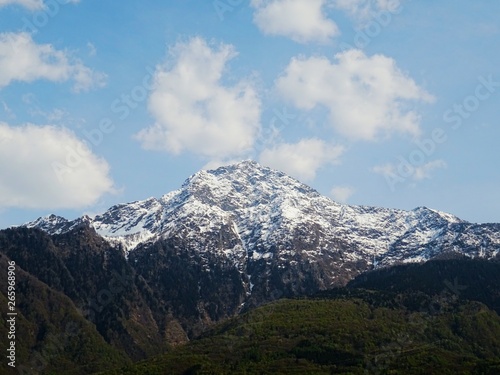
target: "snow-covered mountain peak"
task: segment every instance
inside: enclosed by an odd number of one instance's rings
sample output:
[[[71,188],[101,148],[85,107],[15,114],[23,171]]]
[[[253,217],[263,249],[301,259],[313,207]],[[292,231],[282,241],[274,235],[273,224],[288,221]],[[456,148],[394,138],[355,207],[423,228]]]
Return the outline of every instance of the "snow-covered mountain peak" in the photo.
[[[250,192],[248,191],[263,193],[274,191],[278,191],[279,189],[294,190],[304,193],[320,195],[315,190],[306,185],[279,171],[268,168],[261,165],[254,161],[248,160],[234,164],[220,167],[213,170],[203,170],[195,174],[188,179],[182,187],[194,189],[202,187],[209,187],[213,190],[219,188],[226,191],[229,187],[237,192]]]
[[[443,251],[459,251],[465,247],[471,251],[477,243],[488,243],[489,250],[481,250],[485,257],[494,256],[500,247],[500,233],[488,227],[480,228],[451,215],[421,206],[411,211],[363,206],[352,206],[339,204],[320,194],[310,187],[283,173],[263,166],[253,161],[244,161],[212,170],[202,170],[189,177],[180,188],[161,197],[117,205],[92,219],[87,217],[71,221],[55,216],[41,218],[25,225],[40,228],[50,233],[59,234],[72,229],[79,223],[85,222],[111,243],[122,245],[126,251],[133,251],[139,245],[164,239],[178,239],[187,251],[226,258],[240,267],[250,261],[260,260],[284,262],[300,255],[310,262],[332,262],[345,268],[349,264],[391,264],[398,262],[426,260]],[[479,233],[488,233],[488,241],[478,238]]]

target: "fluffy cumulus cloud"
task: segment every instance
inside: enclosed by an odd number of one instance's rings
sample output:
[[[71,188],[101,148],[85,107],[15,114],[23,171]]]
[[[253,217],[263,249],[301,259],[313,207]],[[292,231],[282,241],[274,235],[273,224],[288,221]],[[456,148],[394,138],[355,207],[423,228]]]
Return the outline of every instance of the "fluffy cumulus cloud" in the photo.
[[[349,199],[354,193],[354,189],[350,187],[346,186],[335,186],[331,189],[330,194],[335,201],[342,203],[346,203]]]
[[[86,66],[80,61],[71,57],[67,52],[55,49],[51,44],[36,44],[29,33],[8,33],[0,33],[0,88],[4,87],[15,81],[31,82],[36,80],[43,79],[57,82],[70,81],[74,82],[73,89],[77,92],[82,91],[86,91],[95,87],[101,87],[105,85],[106,77],[103,73],[96,72]]]
[[[62,128],[51,126],[43,126],[27,125],[14,127],[0,122],[0,208],[14,207],[19,208],[48,208],[52,209],[67,208],[80,208],[94,204],[103,194],[114,192],[113,182],[109,176],[109,167],[106,161],[94,155],[84,142],[79,139],[71,132]]]
[[[331,145],[322,140],[314,138],[308,138],[292,144],[288,143],[280,143],[271,148],[263,150],[260,156],[260,162],[265,165],[285,172],[303,181],[310,181],[314,179],[319,168],[326,164],[338,164],[340,156],[343,154],[344,150],[343,146]]]
[[[420,118],[416,110],[412,109],[411,104],[416,101],[431,102],[434,98],[398,68],[394,60],[383,55],[366,56],[361,50],[353,49],[335,55],[335,61],[330,61],[327,57],[293,58],[282,76],[277,79],[276,86],[283,97],[293,103],[296,107],[306,110],[321,106],[328,110],[331,125],[341,134],[353,140],[375,140],[395,132],[409,134],[415,136],[420,132],[419,124]]]
[[[373,17],[381,12],[388,12],[395,13],[401,8],[401,0],[333,0],[333,6],[336,8],[346,12],[350,16],[360,23],[365,23],[371,20]]]
[[[202,38],[193,38],[185,43],[179,43],[171,49],[171,56],[166,65],[157,68],[155,76],[155,87],[149,98],[149,108],[156,121],[154,125],[139,132],[136,137],[145,149],[156,150],[163,150],[176,154],[186,151],[212,159],[228,159],[248,152],[252,147],[260,128],[261,103],[257,93],[250,81],[243,80],[231,85],[226,85],[221,81],[226,65],[236,54],[232,46],[226,45],[211,46]]]
[[[264,34],[283,36],[290,38],[295,41],[301,43],[316,42],[323,43],[327,42],[339,34],[339,30],[336,24],[332,20],[328,19],[325,13],[325,7],[328,0],[251,0],[251,6],[255,9],[254,18],[254,22]]]

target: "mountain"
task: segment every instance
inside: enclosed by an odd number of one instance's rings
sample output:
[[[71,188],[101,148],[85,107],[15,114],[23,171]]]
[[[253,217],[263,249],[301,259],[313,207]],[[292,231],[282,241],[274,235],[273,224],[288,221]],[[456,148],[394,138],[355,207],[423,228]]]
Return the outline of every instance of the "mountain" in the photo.
[[[35,373],[91,373],[91,368],[85,365],[99,350],[107,354],[96,361],[112,367],[118,362],[135,361],[163,353],[205,334],[214,324],[245,313],[276,299],[312,295],[367,278],[366,287],[392,292],[395,284],[411,287],[426,280],[412,277],[423,274],[410,266],[429,260],[460,263],[462,259],[482,259],[487,263],[500,257],[500,224],[470,224],[451,215],[427,208],[420,208],[410,211],[339,204],[285,174],[249,161],[240,163],[194,174],[179,189],[161,197],[114,206],[101,215],[68,220],[54,215],[40,218],[23,226],[0,231],[0,256],[2,263],[15,260],[21,288],[15,294],[19,315],[19,332],[29,332],[29,339],[21,342],[19,358],[30,364],[41,354],[45,359],[44,369]],[[491,287],[484,279],[475,280],[485,272],[496,273],[487,266],[475,267],[465,265],[461,272],[468,273],[472,292]],[[481,301],[495,311],[499,300],[497,284]],[[389,286],[383,283],[385,271],[399,265],[410,268],[399,276],[390,278]],[[68,321],[74,321],[85,335],[67,338],[63,326]],[[455,273],[438,269],[431,280],[444,274],[453,282]],[[63,350],[55,344],[61,337],[73,345]],[[75,371],[58,371],[65,366]],[[0,294],[6,301],[5,287]]]
[[[242,285],[249,296],[259,289],[262,294],[267,287],[263,284],[262,275],[283,279],[283,290],[276,292],[281,295],[299,291],[301,286],[293,287],[285,280],[300,279],[318,288],[326,288],[346,283],[360,273],[373,268],[404,263],[425,261],[436,257],[465,256],[491,259],[500,256],[500,224],[472,224],[449,214],[422,207],[410,211],[362,206],[352,206],[339,204],[283,173],[262,166],[252,161],[244,162],[194,174],[179,189],[161,197],[113,206],[103,214],[92,218],[86,216],[73,221],[52,215],[24,225],[30,228],[39,228],[50,234],[66,233],[81,223],[86,223],[111,244],[120,245],[131,259],[138,250],[160,241],[173,241],[188,254],[199,259],[203,269],[209,271],[213,262],[220,263],[239,272]]]
[[[127,263],[148,286],[153,299],[158,302],[152,312],[157,323],[164,328],[168,320],[165,314],[171,314],[185,330],[188,337],[193,337],[215,322],[277,298],[309,294],[345,284],[357,276],[372,269],[439,258],[463,257],[493,259],[500,257],[500,224],[472,224],[446,213],[422,207],[410,211],[339,204],[281,172],[264,167],[253,161],[244,161],[214,170],[201,171],[188,178],[180,188],[161,197],[114,206],[104,213],[93,218],[85,216],[72,221],[53,215],[25,224],[25,228],[38,228],[55,237],[71,233],[77,228],[84,226],[124,253]]]

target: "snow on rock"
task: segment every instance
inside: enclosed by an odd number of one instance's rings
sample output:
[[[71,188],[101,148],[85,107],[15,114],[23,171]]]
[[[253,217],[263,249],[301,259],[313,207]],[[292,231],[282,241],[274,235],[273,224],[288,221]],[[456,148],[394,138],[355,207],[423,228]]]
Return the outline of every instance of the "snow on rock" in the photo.
[[[188,178],[180,189],[160,197],[114,206],[104,213],[93,218],[83,218],[72,221],[52,215],[27,223],[25,227],[36,227],[53,234],[61,234],[85,220],[110,243],[119,244],[128,252],[145,243],[174,237],[182,238],[189,251],[206,254],[213,254],[228,260],[243,273],[249,262],[279,262],[290,264],[297,261],[350,264],[362,261],[369,265],[385,266],[397,263],[425,261],[441,253],[454,251],[471,256],[496,257],[500,249],[500,224],[471,224],[452,215],[423,207],[410,211],[362,206],[352,206],[336,203],[318,192],[281,172],[264,167],[253,161],[244,161],[212,170],[203,170]],[[254,288],[248,277],[248,290]]]

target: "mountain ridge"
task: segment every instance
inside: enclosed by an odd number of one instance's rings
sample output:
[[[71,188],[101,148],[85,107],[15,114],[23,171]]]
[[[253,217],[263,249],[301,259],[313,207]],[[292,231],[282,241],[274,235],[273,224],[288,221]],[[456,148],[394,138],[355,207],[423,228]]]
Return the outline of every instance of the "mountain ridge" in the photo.
[[[93,218],[87,216],[71,221],[53,215],[23,225],[29,228],[39,228],[50,234],[66,233],[79,225],[87,225],[111,244],[124,250],[126,257],[146,261],[145,253],[161,262],[160,254],[165,252],[153,244],[164,241],[177,254],[185,254],[205,272],[209,274],[216,264],[231,274],[234,270],[245,296],[235,297],[242,304],[257,305],[263,301],[344,285],[358,275],[371,269],[405,263],[422,262],[438,257],[476,257],[492,259],[500,256],[500,224],[473,224],[446,213],[422,207],[410,211],[366,206],[353,206],[337,203],[308,186],[282,172],[264,167],[253,161],[244,161],[212,170],[202,170],[189,177],[180,188],[160,197],[113,206],[104,213]]]
[[[464,258],[500,259],[500,224],[473,224],[448,214],[422,207],[410,211],[339,204],[287,175],[252,162],[243,162],[209,171],[201,171],[188,178],[181,188],[163,196],[114,206],[104,213],[93,217],[86,216],[70,221],[54,215],[39,219],[22,227],[0,231],[0,249],[9,259],[54,290],[63,292],[74,302],[74,309],[95,325],[96,332],[110,345],[134,360],[144,358],[197,337],[215,324],[277,299],[301,297],[344,286],[357,277],[400,264],[424,263],[428,260]],[[484,300],[496,306],[498,298],[493,296]],[[116,288],[116,274],[125,282]]]
[[[202,170],[189,177],[180,188],[164,195],[160,198],[151,197],[147,199],[124,204],[115,205],[101,215],[97,215],[93,218],[86,216],[70,221],[55,215],[50,215],[22,225],[28,227],[37,227],[51,234],[58,234],[71,230],[72,226],[82,222],[89,222],[99,234],[112,242],[117,239],[128,250],[132,250],[139,243],[149,240],[169,228],[161,227],[167,217],[186,203],[190,203],[192,208],[197,209],[195,204],[220,208],[225,213],[246,207],[248,212],[255,205],[260,205],[258,214],[262,216],[266,204],[271,205],[271,211],[281,209],[282,216],[292,220],[297,213],[297,198],[308,198],[330,211],[334,210],[340,220],[347,214],[357,213],[357,220],[351,224],[364,224],[363,215],[380,212],[404,215],[406,220],[418,220],[422,223],[431,218],[435,223],[441,219],[451,224],[490,225],[488,224],[472,224],[453,215],[424,207],[418,207],[410,211],[368,206],[353,206],[337,203],[319,193],[310,187],[281,172],[264,167],[253,161],[248,160],[239,163],[210,170]],[[277,199],[282,207],[276,207],[271,198]],[[281,194],[276,193],[279,188],[285,191]],[[244,194],[248,194],[248,199],[244,199]],[[136,242],[130,239],[137,236]],[[292,189],[283,189],[287,185]],[[155,214],[156,218],[151,217],[151,213]]]

